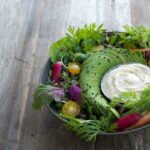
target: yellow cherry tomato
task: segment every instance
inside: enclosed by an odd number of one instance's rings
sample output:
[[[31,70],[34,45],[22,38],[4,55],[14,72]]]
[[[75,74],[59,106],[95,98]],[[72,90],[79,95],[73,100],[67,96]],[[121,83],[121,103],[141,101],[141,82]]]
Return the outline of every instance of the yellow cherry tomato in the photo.
[[[68,70],[71,74],[75,75],[80,73],[81,67],[80,63],[76,62],[72,62],[68,64]]]
[[[63,105],[62,110],[63,114],[69,116],[75,117],[76,116],[80,113],[81,108],[80,108],[79,104],[78,104],[75,102],[71,100],[67,102]]]

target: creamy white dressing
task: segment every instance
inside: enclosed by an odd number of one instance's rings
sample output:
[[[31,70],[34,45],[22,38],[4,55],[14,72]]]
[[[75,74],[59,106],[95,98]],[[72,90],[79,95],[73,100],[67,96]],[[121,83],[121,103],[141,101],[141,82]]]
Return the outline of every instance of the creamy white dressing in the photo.
[[[103,93],[107,98],[112,99],[117,96],[121,94],[123,92],[132,91],[139,92],[143,90],[146,87],[150,85],[150,67],[147,66],[139,63],[131,63],[133,64],[128,64],[120,65],[117,67],[111,70],[105,74],[101,82],[101,89]]]

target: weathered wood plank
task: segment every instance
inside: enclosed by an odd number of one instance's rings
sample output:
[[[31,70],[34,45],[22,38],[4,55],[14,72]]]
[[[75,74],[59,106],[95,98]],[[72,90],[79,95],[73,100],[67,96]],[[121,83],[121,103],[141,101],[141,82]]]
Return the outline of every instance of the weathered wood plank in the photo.
[[[149,139],[150,132],[150,128],[146,129],[145,128],[143,141],[144,143],[144,148],[145,150],[149,150],[150,148],[150,137]]]
[[[20,138],[22,123],[23,118],[27,100],[26,95],[27,97],[31,75],[35,46],[37,36],[40,23],[40,17],[42,6],[40,3],[37,7],[37,1],[28,1],[24,0],[20,1],[17,0],[12,2],[13,1],[2,2],[0,6],[1,10],[0,17],[1,20],[0,25],[1,44],[0,48],[1,52],[0,54],[1,58],[1,67],[0,71],[2,83],[0,86],[0,116],[1,120],[0,125],[0,139],[5,141],[4,149],[18,149],[18,145]],[[32,21],[35,16],[36,20]],[[34,12],[36,10],[36,17]],[[19,13],[19,18],[17,17]]]
[[[150,16],[150,12],[149,14],[150,10],[150,1],[148,0],[144,0],[140,1],[136,0],[130,0],[131,2],[131,6],[132,20],[132,24],[134,25],[143,24],[149,26],[150,26],[150,18],[149,20]]]
[[[95,0],[81,0],[83,1],[77,0],[71,0],[69,3],[69,8],[67,12],[68,16],[67,17],[67,25],[71,25],[76,27],[84,25],[85,23],[90,24],[88,23],[96,22],[97,20],[97,8],[96,10],[97,6],[97,1]]]
[[[21,49],[24,44],[24,42],[26,34],[26,26],[24,26],[25,17],[25,11],[23,11],[23,8],[24,8],[26,4],[22,2],[21,6],[17,6],[17,1],[13,2],[12,6],[11,10],[9,6],[6,2],[2,2],[0,6],[1,7],[0,20],[1,18],[0,27],[0,35],[1,39],[0,46],[0,57],[1,55],[0,64],[0,74],[1,78],[0,91],[0,116],[1,120],[0,125],[0,138],[5,139],[9,138],[10,134],[10,130],[15,132],[16,129],[17,131],[17,127],[19,124],[19,116],[13,117],[15,114],[19,114],[21,108],[20,107],[21,102],[20,98],[23,93],[22,89],[26,87],[25,82],[25,74],[28,69],[29,65],[26,63],[24,63],[24,60],[28,61],[28,59],[27,55],[23,54],[23,52]],[[20,13],[20,20],[17,19],[17,12]],[[15,133],[14,139],[16,139],[16,135]],[[23,7],[22,9],[22,10],[18,8]],[[29,51],[28,56],[30,53]]]
[[[99,23],[103,23],[105,28],[106,28],[110,31],[114,30],[117,31],[121,31],[123,30],[123,26],[124,24],[128,24],[131,25],[131,14],[130,1],[128,0],[106,0],[101,0],[97,1],[97,22]]]

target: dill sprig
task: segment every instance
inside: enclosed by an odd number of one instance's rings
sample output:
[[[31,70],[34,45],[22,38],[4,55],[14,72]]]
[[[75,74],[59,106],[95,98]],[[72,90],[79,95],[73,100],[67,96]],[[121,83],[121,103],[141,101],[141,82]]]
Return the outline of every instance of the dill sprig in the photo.
[[[106,117],[102,116],[99,120],[85,120],[77,118],[67,116],[63,114],[60,114],[61,117],[65,119],[66,119],[65,125],[69,130],[74,132],[78,135],[83,139],[86,141],[95,141],[97,137],[99,134],[104,133],[110,131],[108,132],[113,132],[115,128],[111,125],[113,120],[115,119],[115,116],[111,113]]]

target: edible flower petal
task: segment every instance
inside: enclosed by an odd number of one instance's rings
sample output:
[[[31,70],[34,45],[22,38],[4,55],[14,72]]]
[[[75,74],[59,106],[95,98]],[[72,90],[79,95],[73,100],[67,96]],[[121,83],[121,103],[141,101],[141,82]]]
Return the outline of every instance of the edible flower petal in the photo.
[[[61,101],[64,97],[64,90],[65,89],[56,87],[52,87],[50,88],[49,89],[49,93],[48,91],[49,94],[52,98],[53,99],[56,101]]]

